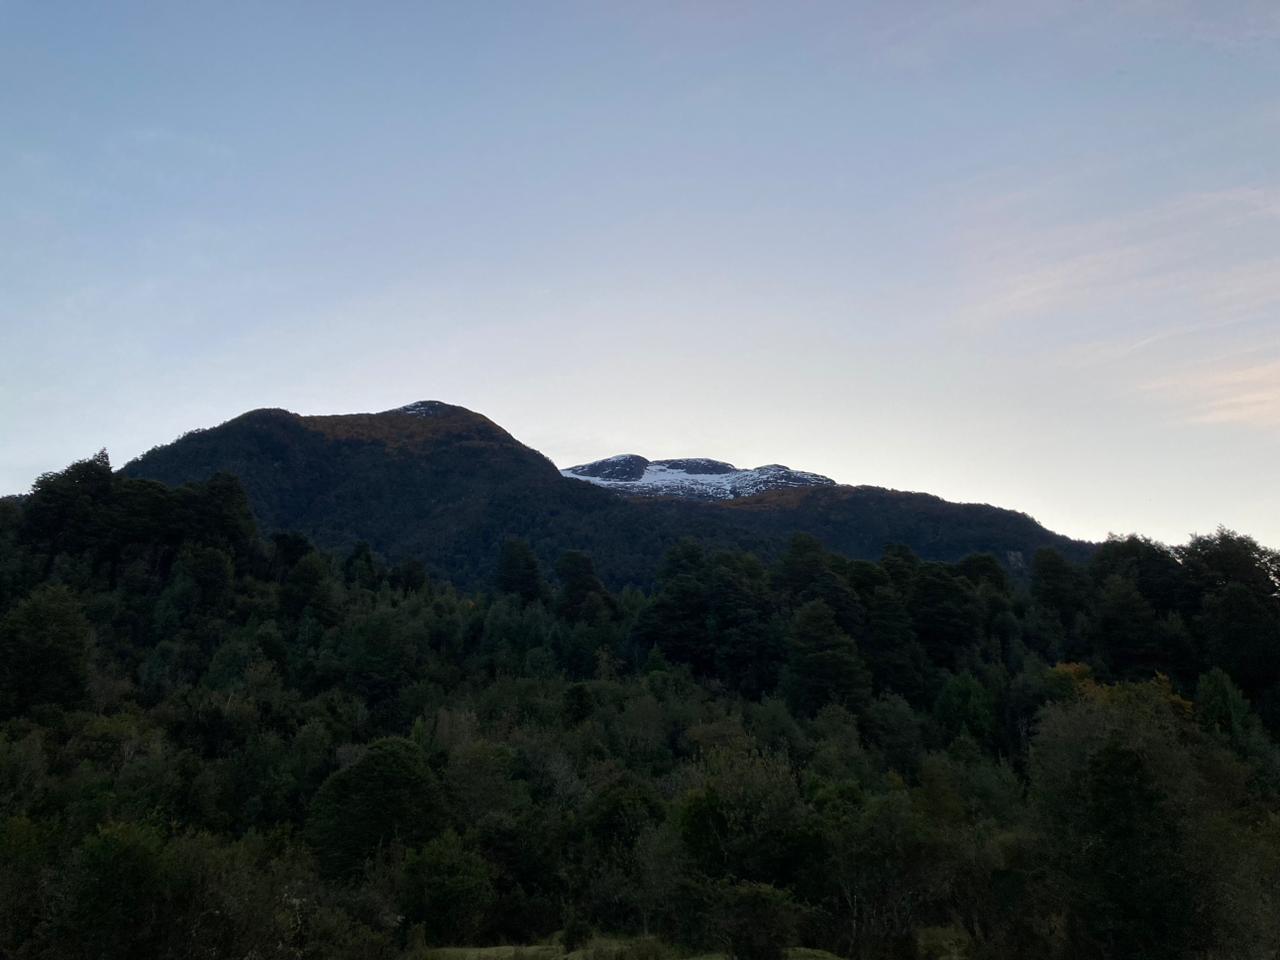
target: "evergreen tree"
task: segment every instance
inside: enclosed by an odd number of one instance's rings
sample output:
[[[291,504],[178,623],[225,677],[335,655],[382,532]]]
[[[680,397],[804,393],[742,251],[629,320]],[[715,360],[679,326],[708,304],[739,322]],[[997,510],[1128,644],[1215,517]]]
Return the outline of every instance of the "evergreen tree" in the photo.
[[[591,558],[581,551],[571,550],[563,553],[556,565],[556,574],[560,581],[560,589],[557,601],[557,612],[569,621],[582,621],[589,613],[596,612],[611,618],[617,614],[617,603],[597,576]]]
[[[546,593],[546,588],[537,559],[527,542],[519,539],[507,539],[501,548],[495,580],[496,587],[499,592],[513,594],[521,598],[526,604],[542,599]]]
[[[46,585],[38,588],[13,608],[0,622],[0,718],[23,713],[39,704],[73,705],[84,696],[88,673],[88,649],[90,626],[76,597],[63,585]]]
[[[1117,676],[1127,679],[1147,679],[1168,659],[1159,645],[1160,637],[1156,612],[1138,590],[1134,582],[1118,575],[1110,575],[1103,585],[1092,622],[1096,648],[1109,664]]]
[[[829,702],[857,710],[863,707],[870,698],[871,681],[869,672],[858,653],[855,641],[840,628],[830,607],[821,600],[812,600],[799,608],[792,618],[788,633],[789,651],[786,681],[788,701],[797,713],[810,717]]]
[[[892,587],[879,585],[874,590],[869,606],[869,626],[866,639],[861,648],[872,674],[877,689],[894,691],[913,703],[920,704],[926,702],[929,666],[928,659],[916,636],[914,624],[908,607]]]

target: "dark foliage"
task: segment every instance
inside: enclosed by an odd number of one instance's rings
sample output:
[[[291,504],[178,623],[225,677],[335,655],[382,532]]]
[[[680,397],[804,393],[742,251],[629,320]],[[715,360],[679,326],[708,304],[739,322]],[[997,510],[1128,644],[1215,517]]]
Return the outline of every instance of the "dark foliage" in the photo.
[[[925,561],[898,545],[877,561],[844,557],[803,535],[763,558],[713,541],[675,540],[650,591],[610,589],[604,556],[566,550],[546,564],[537,548],[497,539],[467,562],[485,589],[473,593],[411,564],[385,564],[374,541],[330,555],[296,534],[258,535],[237,482],[224,476],[178,489],[117,474],[101,456],[40,479],[30,497],[0,513],[0,957],[412,957],[429,945],[558,942],[588,947],[595,933],[641,938],[627,958],[659,960],[658,944],[770,960],[801,944],[856,958],[926,957],[1271,958],[1280,939],[1280,723],[1280,563],[1272,551],[1227,530],[1174,549],[1136,539],[1110,541],[1085,563],[1042,550],[1026,583],[990,556]],[[503,444],[479,426],[463,424],[457,444]]]

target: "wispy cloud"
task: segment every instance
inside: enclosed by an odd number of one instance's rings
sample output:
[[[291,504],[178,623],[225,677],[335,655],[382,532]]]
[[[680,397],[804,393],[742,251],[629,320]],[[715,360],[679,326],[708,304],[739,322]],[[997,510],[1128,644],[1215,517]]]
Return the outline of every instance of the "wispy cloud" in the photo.
[[[966,281],[953,316],[956,323],[977,329],[992,329],[1008,323],[1071,316],[1082,333],[1098,327],[1120,333],[1121,353],[1159,341],[1177,332],[1221,326],[1280,309],[1280,189],[1244,188],[1186,195],[1126,214],[1068,224],[977,224],[962,237]]]
[[[1209,0],[948,0],[944,2],[912,2],[864,6],[850,14],[867,47],[881,62],[908,68],[930,65],[966,50],[969,43],[984,38],[1008,38],[1015,42],[1025,42],[1028,31],[1074,36],[1085,41],[1124,35],[1145,36],[1159,41],[1176,40],[1228,48],[1280,41],[1280,6],[1272,0],[1232,0],[1226,3]]]
[[[1123,391],[1138,389],[1168,408],[1177,421],[1200,424],[1234,424],[1270,429],[1280,425],[1280,189],[1279,185],[1200,191],[1159,199],[1126,212],[1065,222],[1048,215],[1034,196],[1013,203],[1003,202],[990,219],[976,219],[956,239],[962,279],[950,321],[976,338],[1015,338],[1082,378]]]
[[[1233,361],[1210,363],[1184,373],[1160,379],[1147,384],[1147,388],[1169,394],[1186,407],[1188,422],[1203,424],[1235,424],[1266,428],[1280,427],[1280,357],[1275,356],[1261,359],[1238,358]]]
[[[1130,0],[1123,5],[1129,10],[1163,24],[1166,32],[1188,33],[1205,42],[1228,46],[1280,40],[1280,9],[1273,0],[1234,0],[1224,3],[1213,0]]]

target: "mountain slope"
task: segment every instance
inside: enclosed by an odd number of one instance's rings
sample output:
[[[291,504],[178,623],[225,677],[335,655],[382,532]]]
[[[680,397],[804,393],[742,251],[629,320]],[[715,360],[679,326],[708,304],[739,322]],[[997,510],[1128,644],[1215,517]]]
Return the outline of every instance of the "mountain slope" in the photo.
[[[214,428],[196,431],[144,455],[122,468],[125,474],[175,484],[198,481],[222,470],[241,479],[260,524],[268,531],[297,530],[327,548],[342,548],[362,539],[389,556],[420,558],[438,570],[459,569],[465,581],[479,552],[487,563],[507,534],[527,535],[526,519],[555,508],[565,483],[550,460],[518,442],[486,418],[463,408],[425,401],[382,413],[311,417],[274,409],[254,410]]]
[[[887,543],[904,543],[927,559],[954,560],[973,552],[989,551],[1016,569],[1044,545],[1078,558],[1090,547],[1046,530],[1026,515],[985,505],[955,504],[927,495],[863,487],[823,485],[771,490],[735,499],[628,498],[594,484],[564,477],[552,462],[479,414],[433,400],[374,414],[304,416],[277,409],[254,410],[214,428],[194,431],[127,464],[121,472],[173,484],[201,481],[222,470],[240,478],[260,525],[269,532],[294,529],[327,548],[342,549],[362,540],[391,559],[418,558],[433,571],[465,584],[487,579],[500,545],[507,537],[525,537],[547,563],[567,548],[590,551],[603,578],[613,584],[651,582],[666,551],[684,536],[773,556],[795,532],[811,533],[833,549],[852,557],[877,558]]]

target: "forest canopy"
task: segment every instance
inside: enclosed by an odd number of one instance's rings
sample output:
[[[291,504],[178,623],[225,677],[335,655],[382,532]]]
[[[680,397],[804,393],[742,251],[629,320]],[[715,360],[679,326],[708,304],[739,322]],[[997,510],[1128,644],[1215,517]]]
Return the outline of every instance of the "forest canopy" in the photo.
[[[550,566],[519,539],[494,546],[487,585],[463,590],[412,561],[389,564],[366,545],[330,555],[294,533],[260,534],[235,478],[177,487],[116,475],[103,454],[39,479],[28,498],[0,503],[0,955],[16,957],[402,957],[440,946],[544,943],[572,951],[606,935],[629,958],[719,951],[746,960],[772,960],[801,946],[849,957],[1269,958],[1280,938],[1280,555],[1226,529],[1174,548],[1137,537],[1110,538],[1083,564],[1044,549],[1019,577],[988,555],[932,563],[890,544],[878,561],[848,559],[801,534],[774,560],[687,540],[670,551],[652,590],[610,590],[589,553],[567,550]]]

